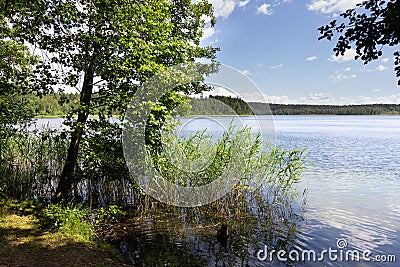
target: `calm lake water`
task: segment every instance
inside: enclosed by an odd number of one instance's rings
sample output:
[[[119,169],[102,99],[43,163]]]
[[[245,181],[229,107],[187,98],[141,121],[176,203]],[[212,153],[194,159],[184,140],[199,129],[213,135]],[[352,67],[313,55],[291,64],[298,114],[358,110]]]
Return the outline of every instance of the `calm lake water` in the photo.
[[[276,144],[288,148],[307,148],[307,161],[313,165],[302,174],[302,181],[299,185],[299,190],[308,189],[305,219],[296,224],[296,233],[291,237],[292,247],[298,250],[314,250],[318,257],[324,249],[334,249],[344,251],[355,250],[362,252],[368,250],[372,252],[370,258],[377,256],[395,255],[397,263],[343,261],[330,259],[326,254],[323,263],[310,261],[290,263],[294,265],[313,266],[400,266],[400,116],[275,116]],[[268,245],[259,240],[247,249],[248,255],[238,255],[233,243],[248,239],[244,235],[233,237],[229,248],[219,248],[214,239],[187,229],[185,235],[173,234],[169,229],[174,226],[173,219],[168,222],[163,221],[157,224],[153,221],[135,222],[133,226],[136,234],[123,240],[117,244],[122,254],[135,265],[141,266],[178,265],[207,266],[264,266],[286,265],[278,261],[259,260],[256,256],[257,248],[264,249],[263,244]],[[201,129],[206,125],[211,133],[221,130],[200,120],[187,125],[184,130],[188,132]],[[46,121],[53,125],[58,124],[60,120],[39,120],[38,125]],[[254,121],[253,117],[243,117],[251,125]],[[232,118],[224,118],[228,123]],[[230,262],[229,257],[237,259]],[[139,243],[144,249],[138,249]],[[346,248],[340,249],[344,243]],[[175,235],[173,239],[167,236]],[[338,249],[338,240],[341,242]]]
[[[341,238],[346,240],[349,249],[355,248],[361,251],[368,249],[372,251],[374,255],[397,254],[397,264],[382,263],[374,262],[359,264],[373,266],[388,265],[399,266],[400,254],[400,116],[369,116],[275,116],[277,136],[277,142],[288,148],[297,147],[306,147],[308,151],[308,159],[314,165],[303,176],[302,186],[308,186],[307,210],[306,214],[307,222],[301,228],[298,238],[303,248],[319,250],[330,247],[337,248],[336,241]],[[329,262],[334,265],[356,265],[351,263]]]

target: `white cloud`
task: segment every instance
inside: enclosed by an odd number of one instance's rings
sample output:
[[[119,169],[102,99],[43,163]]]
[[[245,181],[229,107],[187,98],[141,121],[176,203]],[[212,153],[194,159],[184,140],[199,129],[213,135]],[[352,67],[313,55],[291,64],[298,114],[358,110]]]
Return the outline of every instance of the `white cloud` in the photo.
[[[338,73],[338,74],[333,75],[329,77],[332,81],[337,83],[338,82],[342,81],[343,80],[354,78],[358,77],[354,74],[348,75],[346,75],[342,73]]]
[[[209,97],[211,95],[220,95],[224,96],[237,97],[238,95],[222,87],[217,87],[213,89],[215,90],[208,91],[204,91],[200,94],[204,97]],[[195,97],[196,98],[200,96],[199,94],[197,95],[191,95],[191,97]]]
[[[269,103],[284,104],[291,103],[295,103],[295,100],[291,100],[288,96],[284,95],[278,96],[268,95],[264,93],[258,92],[254,92],[252,93],[245,93],[241,94],[242,99],[246,101],[247,102],[256,102]]]
[[[372,98],[373,97],[363,96],[359,96],[357,100],[356,99],[356,103],[361,104],[366,104],[373,103]]]
[[[295,100],[290,100],[288,96],[284,95],[278,96],[273,96],[264,94],[264,98],[267,103],[285,104],[289,103],[293,103],[294,101]]]
[[[363,72],[368,73],[375,71],[364,66],[363,68],[359,70],[359,72]]]
[[[236,4],[234,0],[209,0],[209,4],[210,3],[213,5],[214,9],[214,16],[218,18],[219,17],[221,17],[225,19],[229,17],[229,16],[233,11],[235,7]]]
[[[379,71],[384,71],[388,69],[388,67],[381,65],[380,65],[375,69]]]
[[[311,4],[307,5],[309,11],[315,11],[323,13],[343,12],[351,8],[355,8],[357,4],[362,2],[364,0],[312,0]]]
[[[237,95],[229,91],[222,87],[217,87],[213,92],[214,95],[222,95],[227,96],[236,97]]]
[[[277,69],[283,67],[283,64],[277,64],[279,65],[273,65],[269,67],[272,69]]]
[[[295,99],[293,99],[285,95],[276,96],[263,93],[245,93],[241,95],[242,99],[243,99],[247,102],[264,102],[278,104],[314,104],[337,105],[364,104],[372,104],[376,103],[381,104],[400,104],[400,93],[387,96],[376,97],[366,96],[359,96],[354,98],[344,97],[340,97],[336,98],[329,92],[315,92],[308,95]],[[220,94],[232,96],[236,96],[221,87],[216,89],[221,91],[213,94]]]
[[[333,104],[335,103],[335,99],[329,92],[325,93],[324,92],[321,92],[317,93],[310,93],[309,96],[300,98],[300,102],[304,104]]]
[[[244,1],[239,1],[238,6],[239,7],[244,7],[251,1],[249,0],[242,0]]]
[[[220,42],[221,41],[217,38],[211,41],[207,42],[208,45],[212,45]]]
[[[272,5],[274,6],[278,6],[284,4],[291,3],[294,1],[292,0],[275,0],[274,4]]]
[[[318,59],[318,57],[316,56],[309,56],[311,57],[307,57],[306,60],[309,61],[313,61]]]
[[[211,36],[215,34],[215,31],[213,27],[209,27],[204,29],[203,30],[203,37],[202,35],[201,40],[204,40],[211,37]]]
[[[307,96],[296,99],[292,99],[285,95],[276,96],[263,93],[261,94],[257,93],[247,94],[240,95],[244,100],[248,102],[260,102],[278,104],[335,104],[335,100],[333,96],[329,93],[312,93]]]
[[[336,62],[338,63],[341,63],[353,60],[356,55],[356,50],[354,49],[349,49],[345,51],[344,55],[340,55],[336,56],[337,55],[333,55],[327,60]]]
[[[250,70],[244,70],[242,71],[239,72],[245,75],[249,75],[252,74]]]
[[[341,82],[343,80],[355,78],[358,76],[354,74],[349,74],[347,73],[351,71],[351,68],[349,67],[346,68],[340,71],[335,71],[334,74],[329,77],[333,82],[338,83],[336,82]]]
[[[271,5],[266,3],[263,4],[257,8],[257,12],[255,13],[267,15],[272,15],[273,13],[274,12],[270,9]]]
[[[400,104],[400,92],[399,94],[395,94],[391,95],[378,97],[364,96],[359,96],[354,99],[351,99],[343,97],[339,100],[342,100],[337,104]],[[381,90],[379,89],[373,89],[374,92],[378,92]]]
[[[388,63],[390,60],[390,58],[383,58],[381,61],[384,63]]]
[[[209,0],[209,4],[210,3],[213,5],[214,11],[214,16],[218,18],[218,17],[222,17],[224,19],[228,18],[233,11],[234,11],[235,7],[245,7],[252,1],[250,0]],[[265,3],[257,7],[257,11],[256,13],[268,15],[274,14],[271,8],[274,6],[278,6],[282,4],[285,4],[290,3],[294,0],[274,0],[276,1],[272,4]],[[207,23],[210,20],[206,20]]]
[[[400,93],[398,94],[380,97],[377,98],[377,102],[376,103],[394,104],[400,104]]]

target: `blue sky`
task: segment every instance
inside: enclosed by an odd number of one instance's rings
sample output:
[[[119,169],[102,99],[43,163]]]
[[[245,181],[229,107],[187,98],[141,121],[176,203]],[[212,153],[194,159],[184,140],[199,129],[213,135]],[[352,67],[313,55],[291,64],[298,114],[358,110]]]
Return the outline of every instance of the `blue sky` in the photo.
[[[343,11],[356,5],[361,0],[241,0],[209,0],[213,5],[217,23],[214,28],[205,27],[202,45],[210,45],[222,48],[217,55],[218,61],[242,71],[258,85],[268,102],[279,103],[336,104],[391,103],[400,104],[400,90],[393,69],[393,48],[384,49],[384,54],[380,59],[365,66],[360,60],[354,61],[354,51],[348,51],[344,57],[334,57],[332,50],[335,43],[324,40],[318,41],[319,32],[317,28],[328,23]],[[251,98],[247,101],[257,101]]]

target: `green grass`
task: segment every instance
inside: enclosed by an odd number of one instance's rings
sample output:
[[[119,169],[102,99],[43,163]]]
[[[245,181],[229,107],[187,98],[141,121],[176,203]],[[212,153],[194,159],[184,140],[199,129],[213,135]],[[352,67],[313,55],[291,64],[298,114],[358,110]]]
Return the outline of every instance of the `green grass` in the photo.
[[[81,208],[49,207],[46,208],[29,201],[2,200],[0,203],[0,265],[17,266],[126,266],[110,245],[102,243],[94,243],[87,238],[89,233],[87,232],[89,224],[77,218],[84,212]],[[49,214],[50,210],[54,214],[63,214],[65,220],[57,230],[50,229],[43,224],[43,213]]]

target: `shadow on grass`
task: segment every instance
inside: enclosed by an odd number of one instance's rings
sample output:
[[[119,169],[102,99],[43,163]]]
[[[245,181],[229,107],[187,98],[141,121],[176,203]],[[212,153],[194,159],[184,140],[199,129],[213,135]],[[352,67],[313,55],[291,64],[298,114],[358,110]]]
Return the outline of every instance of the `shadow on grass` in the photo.
[[[123,262],[110,252],[100,248],[90,243],[81,242],[70,237],[65,236],[58,233],[49,233],[36,227],[33,217],[23,217],[16,215],[10,215],[0,218],[0,267],[7,266],[126,266]]]

